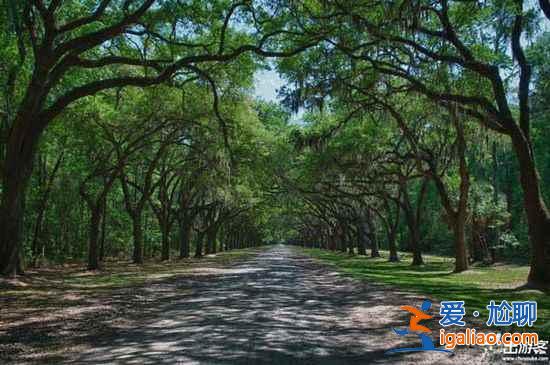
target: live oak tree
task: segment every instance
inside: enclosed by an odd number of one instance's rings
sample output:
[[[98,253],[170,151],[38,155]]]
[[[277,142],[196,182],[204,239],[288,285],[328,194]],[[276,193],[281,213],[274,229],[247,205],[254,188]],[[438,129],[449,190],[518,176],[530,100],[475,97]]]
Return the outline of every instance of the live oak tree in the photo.
[[[47,126],[69,106],[81,99],[109,89],[131,86],[143,87],[173,80],[177,83],[188,77],[205,77],[200,65],[215,62],[228,62],[248,52],[263,56],[289,56],[315,44],[315,40],[299,36],[285,28],[285,22],[270,22],[274,14],[248,2],[231,3],[226,1],[181,3],[177,1],[159,1],[101,0],[91,2],[30,0],[20,2],[10,1],[6,10],[17,33],[12,42],[17,44],[20,62],[14,63],[8,81],[11,89],[20,84],[25,85],[7,98],[12,100],[9,113],[5,118],[5,151],[2,163],[2,202],[0,208],[0,273],[13,274],[21,270],[20,260],[21,234],[25,195],[39,142]],[[239,35],[233,30],[231,18],[238,13],[255,19],[256,23],[246,34]],[[290,41],[278,48],[274,41],[283,33]],[[196,31],[182,31],[181,24],[185,24]],[[3,14],[4,21],[9,17]]]
[[[401,79],[408,90],[421,94],[438,104],[458,104],[463,113],[468,114],[482,125],[509,137],[519,163],[521,184],[531,244],[531,270],[529,274],[529,283],[534,286],[545,286],[550,280],[550,214],[542,196],[540,178],[536,165],[532,143],[529,92],[532,75],[532,66],[525,53],[521,38],[532,25],[533,19],[526,10],[527,6],[523,0],[502,4],[498,1],[482,6],[475,2],[468,3],[443,0],[439,2],[399,2],[392,5],[377,3],[372,18],[361,12],[368,3],[351,7],[336,3],[336,7],[353,21],[349,24],[362,36],[354,40],[344,34],[334,45],[356,61],[364,61],[380,73]],[[455,85],[469,81],[471,88],[454,87],[450,90],[424,82],[437,64],[445,64],[452,68]],[[511,91],[504,79],[508,64],[517,72],[517,110],[507,96]],[[507,59],[506,49],[510,49],[514,63]],[[506,15],[498,11],[504,5]],[[484,40],[492,39],[493,44]]]
[[[143,211],[158,186],[163,181],[163,176],[154,181],[154,173],[159,162],[166,153],[168,148],[175,140],[179,136],[173,131],[168,131],[167,135],[162,136],[156,143],[153,149],[151,158],[128,164],[128,169],[122,165],[119,176],[123,192],[126,209],[132,219],[133,229],[134,248],[133,255],[133,262],[138,264],[143,263],[143,240],[142,219]],[[126,158],[120,155],[117,148],[117,158]],[[133,174],[127,171],[133,168]]]
[[[547,16],[548,3],[542,0],[539,5],[519,0],[509,1],[469,2],[444,0],[438,1],[407,1],[389,2],[366,0],[353,2],[327,1],[296,4],[296,13],[331,30],[331,35],[325,38],[324,48],[310,51],[311,57],[296,61],[281,63],[281,69],[290,75],[289,80],[296,83],[296,89],[287,93],[289,104],[299,105],[310,100],[317,100],[316,104],[326,106],[331,100],[352,97],[356,91],[369,91],[375,94],[386,90],[372,86],[379,80],[395,81],[397,90],[404,94],[419,94],[441,107],[455,106],[461,113],[476,121],[483,127],[508,137],[518,162],[523,199],[531,246],[531,269],[528,282],[534,286],[545,286],[550,280],[550,217],[543,195],[539,172],[536,164],[531,123],[530,91],[534,65],[533,60],[526,52],[525,40],[537,32],[536,25],[541,16],[540,9]],[[437,82],[441,69],[449,69],[446,82]],[[362,79],[368,82],[357,82]]]
[[[445,111],[431,110],[426,105],[425,108],[430,112],[417,115],[409,109],[408,122],[404,116],[404,108],[399,106],[395,108],[386,102],[382,102],[387,111],[394,118],[410,146],[412,159],[416,161],[416,166],[419,173],[429,178],[434,184],[439,195],[441,203],[446,213],[448,221],[454,236],[455,272],[460,272],[468,269],[468,260],[466,236],[466,225],[469,214],[468,209],[470,184],[469,171],[466,156],[466,127],[464,122],[460,120],[456,108],[451,105]],[[450,163],[455,157],[458,161],[457,173],[459,184],[456,204],[449,187],[445,180]],[[448,119],[451,127],[435,119]],[[418,101],[417,106],[423,106],[422,101]],[[456,136],[450,135],[449,130],[453,131]],[[416,123],[409,120],[418,119]]]
[[[97,115],[93,115],[94,121],[98,128],[88,128],[88,134],[93,142],[87,141],[87,159],[91,169],[80,183],[79,191],[90,211],[89,239],[88,248],[88,268],[93,270],[99,268],[99,240],[100,224],[104,218],[105,206],[107,197],[117,179],[123,178],[125,167],[134,154],[140,152],[152,142],[152,138],[161,130],[163,126],[155,123],[144,123],[143,128],[128,129],[122,126],[107,122]]]

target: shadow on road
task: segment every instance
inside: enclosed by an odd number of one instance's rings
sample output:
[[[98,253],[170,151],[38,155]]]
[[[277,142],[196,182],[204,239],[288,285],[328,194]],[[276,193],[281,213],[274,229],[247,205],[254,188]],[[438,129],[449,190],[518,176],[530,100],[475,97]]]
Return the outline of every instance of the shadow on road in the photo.
[[[203,363],[212,364],[280,364],[411,363],[475,363],[484,362],[478,351],[464,351],[451,358],[447,355],[422,353],[387,356],[383,352],[394,347],[413,347],[421,345],[415,336],[400,338],[390,328],[404,326],[408,321],[407,315],[399,309],[400,304],[419,305],[423,298],[385,286],[361,283],[351,279],[342,277],[310,259],[297,254],[287,247],[277,246],[243,263],[230,267],[205,267],[194,270],[192,274],[180,276],[140,288],[126,305],[132,307],[125,315],[95,318],[95,329],[80,337],[68,337],[74,351],[49,360],[95,364]],[[121,290],[112,301],[122,306],[129,296],[127,292]],[[85,319],[79,322],[81,327],[88,325]]]

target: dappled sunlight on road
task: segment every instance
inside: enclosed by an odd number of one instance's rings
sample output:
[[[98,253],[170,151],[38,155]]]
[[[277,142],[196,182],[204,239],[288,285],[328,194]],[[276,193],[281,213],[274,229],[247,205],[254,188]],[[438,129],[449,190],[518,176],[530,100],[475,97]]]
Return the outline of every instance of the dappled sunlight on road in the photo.
[[[399,355],[391,357],[383,355],[386,350],[395,346],[418,345],[414,336],[405,342],[391,331],[391,326],[400,326],[406,323],[406,316],[398,307],[405,303],[418,304],[423,298],[379,285],[369,285],[342,277],[309,259],[296,254],[289,248],[278,246],[246,262],[230,268],[208,268],[196,269],[193,274],[150,285],[146,289],[148,296],[147,303],[130,322],[114,322],[106,333],[70,359],[79,363],[112,363],[131,364],[183,362],[187,363],[250,364],[276,363],[281,364],[303,363],[307,364],[395,362],[444,363],[450,360],[443,354],[427,354]],[[481,357],[475,358],[476,354],[470,352],[454,356],[454,362],[459,356],[469,363],[482,362]]]

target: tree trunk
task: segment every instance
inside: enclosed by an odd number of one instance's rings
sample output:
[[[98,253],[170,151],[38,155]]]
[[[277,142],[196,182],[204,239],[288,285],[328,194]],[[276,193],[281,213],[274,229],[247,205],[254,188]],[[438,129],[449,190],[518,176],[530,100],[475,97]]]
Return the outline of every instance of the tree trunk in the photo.
[[[470,183],[469,178],[469,172],[466,157],[466,143],[463,126],[458,119],[455,108],[451,108],[451,114],[457,134],[457,153],[459,157],[460,188],[458,205],[456,210],[454,226],[455,244],[455,272],[461,272],[468,269],[468,257],[467,248],[465,240],[465,227],[466,225]]]
[[[210,250],[209,250],[211,254],[216,254],[217,252],[217,241],[216,243],[218,229],[219,228],[215,227],[214,228],[213,227],[209,233],[208,242],[208,243],[210,246]]]
[[[368,236],[371,243],[371,257],[375,258],[376,257],[380,257],[378,241],[376,236],[375,229],[374,225],[371,219],[370,213],[368,213],[367,217],[366,222],[368,229]]]
[[[373,233],[372,235],[371,242],[371,257],[375,258],[376,257],[380,257],[378,242],[376,237]]]
[[[14,150],[24,145],[25,141],[23,139],[17,146],[13,146],[13,142],[8,144],[7,149],[6,158],[4,162],[3,177],[2,200],[0,211],[0,220],[2,223],[0,230],[0,274],[14,276],[22,272],[21,266],[20,249],[25,197],[25,196],[32,170],[33,158],[31,151],[25,151],[20,155]]]
[[[133,252],[133,262],[137,264],[143,264],[143,234],[141,216],[141,212],[137,212],[132,215],[133,231],[133,245],[134,243]]]
[[[397,250],[396,238],[400,220],[401,214],[401,208],[399,204],[396,205],[395,215],[393,221],[390,217],[392,212],[390,207],[389,202],[385,201],[385,206],[388,216],[386,223],[388,244],[389,254],[389,262],[398,262],[399,258]],[[400,197],[397,198],[400,199]]]
[[[419,228],[416,226],[413,227],[409,226],[409,229],[412,237],[411,240],[411,245],[413,256],[412,266],[413,265],[422,265],[423,263],[423,259],[421,254],[420,243],[420,235]]]
[[[105,196],[102,203],[102,214],[101,227],[101,231],[100,248],[99,259],[102,263],[105,257],[105,249],[106,231],[107,209],[107,196]]]
[[[199,232],[199,234],[197,236],[195,249],[195,253],[194,257],[197,258],[202,258],[203,256],[203,248],[204,232]]]
[[[357,242],[357,240],[353,240],[351,235],[348,236],[347,244],[348,248],[348,252],[350,255],[354,255],[355,253],[355,248],[353,243],[354,241]],[[312,245],[311,243],[309,247],[312,247]]]
[[[528,284],[533,287],[550,287],[550,214],[543,200],[540,188],[540,178],[538,174],[529,141],[525,137],[519,130],[512,134],[512,140],[515,152],[519,162],[520,172],[520,181],[523,191],[524,206],[527,217],[528,228],[531,244],[531,259],[530,270],[528,278]]]
[[[180,247],[180,252],[179,259],[188,258],[190,255],[190,243],[191,231],[192,225],[184,220],[183,219],[180,223],[179,235]]]
[[[25,197],[32,172],[35,153],[39,139],[45,125],[44,120],[36,120],[34,111],[40,102],[34,96],[34,89],[39,88],[46,77],[36,70],[25,98],[22,102],[20,108],[9,132],[5,147],[5,156],[2,168],[2,200],[0,206],[0,247],[0,274],[12,276],[23,272],[20,254]]]
[[[40,196],[38,204],[36,208],[37,214],[35,222],[31,246],[32,260],[32,266],[35,267],[37,263],[40,253],[45,251],[38,245],[43,243],[43,237],[41,237],[43,232],[42,227],[42,223],[45,211],[44,205],[47,200],[46,195],[47,195],[46,170],[46,159],[39,153],[37,157],[38,161],[37,165],[38,167],[37,175],[38,185],[41,190],[39,194]],[[35,166],[33,170],[37,170]]]
[[[340,226],[339,234],[340,250],[341,252],[345,253],[347,250],[347,246],[346,227],[344,226]]]
[[[455,267],[454,272],[462,272],[468,269],[468,258],[466,246],[465,235],[465,220],[459,219],[453,226],[455,254]]]
[[[233,232],[232,237],[230,244],[230,249],[232,250],[236,248],[236,244],[237,242],[238,236],[236,232]]]
[[[417,218],[414,213],[412,207],[410,203],[409,196],[406,187],[402,187],[402,191],[401,192],[403,197],[402,202],[402,207],[405,214],[406,221],[409,232],[409,246],[411,251],[413,255],[412,265],[422,265],[423,263],[420,246],[420,231],[418,222]]]
[[[205,255],[214,254],[216,253],[216,245],[215,238],[216,240],[217,231],[215,228],[211,227],[212,228],[208,228],[205,236],[206,240],[205,247]]]
[[[487,241],[485,237],[485,231],[486,227],[479,222],[474,215],[472,218],[471,229],[471,238],[472,256],[474,261],[485,262],[489,262],[489,253],[488,248]]]
[[[91,213],[89,233],[88,258],[88,270],[95,270],[99,269],[98,244],[99,235],[101,218],[101,207],[96,206],[91,209]]]
[[[205,235],[206,241],[203,248],[204,248],[204,255],[209,255],[211,252],[211,246],[208,238],[208,234]]]
[[[166,261],[170,259],[170,251],[169,228],[167,222],[163,221],[161,224],[162,246],[161,259],[162,261]]]
[[[5,173],[2,197],[2,206],[0,212],[0,220],[2,224],[0,236],[0,273],[4,275],[13,276],[21,272],[21,266],[19,254],[23,216],[25,195],[28,182],[28,176],[16,176],[8,177],[9,175]]]
[[[335,251],[336,249],[336,241],[337,239],[336,228],[329,233],[329,238],[328,247],[330,251]]]
[[[357,239],[358,255],[366,256],[366,252],[365,243],[366,235],[364,223],[361,218],[357,227]]]
[[[223,252],[225,250],[224,246],[225,242],[226,241],[220,238],[219,243],[219,248],[218,246],[219,252]],[[223,233],[222,231],[222,235],[223,237]]]
[[[161,261],[168,261],[170,258],[170,244],[168,231],[167,233],[164,228],[161,228],[162,232],[161,233],[162,237],[161,238],[162,241],[161,246]]]
[[[392,262],[398,262],[399,260],[398,251],[397,253],[396,236],[397,230],[395,229],[390,229],[388,232],[388,236],[389,256],[389,261]]]

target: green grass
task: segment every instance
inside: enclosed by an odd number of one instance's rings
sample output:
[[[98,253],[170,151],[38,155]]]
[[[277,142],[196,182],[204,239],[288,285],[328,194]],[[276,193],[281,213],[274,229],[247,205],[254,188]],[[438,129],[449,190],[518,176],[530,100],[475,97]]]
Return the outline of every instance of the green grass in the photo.
[[[490,300],[500,301],[505,300],[510,301],[536,300],[538,305],[538,318],[532,329],[540,334],[542,339],[550,339],[550,296],[540,291],[520,288],[525,283],[529,267],[516,265],[475,266],[463,273],[453,273],[454,259],[447,257],[424,255],[425,264],[418,267],[411,266],[412,256],[404,252],[400,254],[401,261],[396,263],[386,261],[389,254],[382,252],[383,257],[379,258],[363,257],[317,249],[299,249],[306,254],[332,265],[339,271],[358,279],[388,284],[418,293],[427,295],[438,300],[464,300],[467,314],[471,313],[475,310],[480,312],[480,318],[487,319],[488,311],[486,307]],[[474,318],[466,316],[466,322]]]
[[[222,252],[215,255],[209,255],[199,259],[192,258],[181,260],[177,260],[166,262],[146,262],[142,265],[113,263],[106,264],[103,270],[96,272],[89,272],[81,269],[79,272],[67,275],[63,279],[63,284],[67,285],[74,288],[85,289],[113,289],[131,286],[141,285],[147,282],[167,278],[176,275],[185,273],[197,266],[208,264],[213,265],[224,265],[248,258],[264,248],[249,248]]]
[[[126,262],[106,262],[100,271],[88,271],[83,264],[28,270],[26,275],[17,278],[13,284],[10,279],[0,283],[0,297],[9,299],[9,303],[24,308],[34,308],[55,307],[64,303],[63,294],[70,293],[82,295],[101,294],[107,294],[116,289],[141,286],[149,283],[192,272],[196,267],[216,267],[231,264],[248,258],[265,249],[265,247],[238,249],[207,256],[200,259],[191,258],[182,260],[175,260],[167,262],[147,261],[142,265],[137,265]]]

